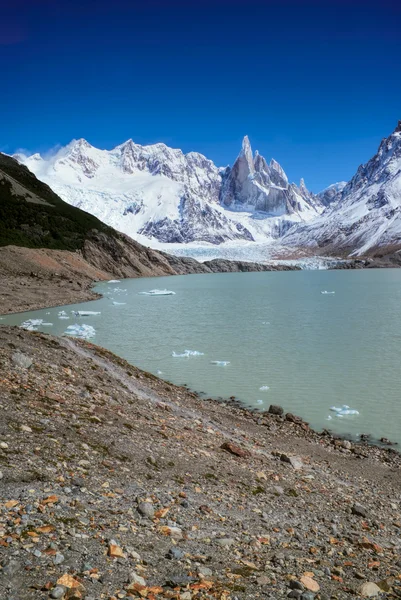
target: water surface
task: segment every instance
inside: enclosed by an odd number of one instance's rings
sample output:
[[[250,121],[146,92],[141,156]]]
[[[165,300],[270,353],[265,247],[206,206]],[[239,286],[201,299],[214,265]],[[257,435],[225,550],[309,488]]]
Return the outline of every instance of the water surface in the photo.
[[[353,271],[314,271],[214,274],[126,280],[116,284],[101,283],[95,288],[105,297],[92,302],[7,316],[0,323],[19,325],[28,318],[41,318],[54,324],[38,329],[61,335],[69,324],[82,323],[94,326],[97,335],[91,340],[113,351],[139,367],[179,384],[187,383],[193,389],[214,397],[237,396],[245,405],[266,409],[271,403],[280,404],[288,411],[301,415],[316,429],[326,427],[341,433],[354,435],[366,432],[401,442],[400,361],[401,327],[401,269]],[[337,417],[330,407],[345,404],[359,411],[359,416]],[[173,290],[175,295],[151,297],[138,293],[156,288]],[[195,350],[205,354],[186,358],[173,358],[172,353],[182,353],[186,350]],[[102,311],[98,316],[74,317],[71,310]],[[68,315],[69,320],[62,320],[57,316],[62,307]],[[215,365],[211,361],[230,361],[226,367]],[[115,306],[112,301],[126,303]],[[321,294],[325,290],[336,294]]]

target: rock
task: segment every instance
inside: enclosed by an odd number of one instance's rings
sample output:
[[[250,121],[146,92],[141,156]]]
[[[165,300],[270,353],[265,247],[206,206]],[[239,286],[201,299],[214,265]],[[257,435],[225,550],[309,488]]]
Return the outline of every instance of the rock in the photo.
[[[61,553],[57,552],[53,559],[53,563],[56,565],[61,564],[65,559],[63,555]]]
[[[291,580],[289,585],[291,589],[295,590],[299,590],[303,591],[304,589],[304,585],[299,581],[295,580]]]
[[[279,496],[284,494],[284,489],[280,486],[273,486],[272,491],[275,496]]]
[[[317,592],[321,589],[320,588],[319,584],[312,578],[306,575],[300,578],[300,581],[306,589],[312,592]]]
[[[140,502],[138,505],[138,512],[144,517],[149,519],[153,519],[154,518],[154,514],[155,512],[152,504],[148,502]]]
[[[375,583],[371,582],[366,582],[360,586],[358,590],[358,594],[359,593],[361,597],[365,597],[367,598],[374,597],[378,596],[381,592],[381,590]]]
[[[79,594],[84,593],[84,588],[82,584],[69,574],[65,573],[64,575],[57,580],[57,585],[62,587],[67,588],[67,592],[69,597],[80,597]]]
[[[167,586],[175,588],[176,587],[182,587],[194,582],[197,580],[193,577],[189,576],[185,573],[174,573],[170,575],[166,582]]]
[[[316,595],[311,592],[304,592],[301,597],[301,600],[314,600],[315,596]],[[322,600],[322,596],[321,595],[321,600]]]
[[[297,589],[292,589],[292,591],[291,589],[287,595],[288,598],[293,598],[297,599],[301,598],[303,592]]]
[[[365,508],[361,505],[357,503],[355,503],[352,507],[352,514],[365,518],[367,517],[367,512]]]
[[[197,568],[198,575],[205,577],[211,577],[213,573],[211,569],[210,568],[201,566]]]
[[[125,555],[121,547],[113,543],[110,543],[108,550],[108,554],[110,557],[117,558],[125,558]]]
[[[270,414],[281,416],[284,414],[284,410],[281,406],[277,405],[270,405],[268,412]]]
[[[249,451],[238,446],[232,443],[227,441],[220,446],[220,448],[236,456],[243,458],[250,457],[251,455]]]
[[[341,442],[341,446],[345,449],[350,450],[352,447],[352,443],[348,440],[344,440]]]
[[[219,538],[221,539],[217,539],[217,544],[224,547],[228,547],[233,545],[235,544],[235,540],[232,538]]]
[[[2,573],[7,576],[12,576],[16,574],[21,568],[21,565],[19,561],[13,559],[9,559],[9,561],[3,566]]]
[[[166,556],[167,559],[173,560],[171,559],[180,560],[184,557],[184,552],[180,549],[175,547],[171,547],[173,548],[170,548]]]
[[[146,582],[144,578],[134,571],[129,574],[130,582],[129,586],[127,589],[129,590],[130,587],[136,585],[134,584],[138,584],[142,586],[146,586]]]
[[[0,442],[0,448],[3,449],[8,449],[9,446],[8,445],[6,442]]]
[[[26,369],[28,369],[32,366],[33,362],[29,357],[24,354],[20,352],[17,352],[12,354],[11,359],[14,364],[18,367]]]
[[[0,480],[3,479],[3,475],[4,476],[1,470],[0,473]]]
[[[281,454],[280,459],[283,462],[289,463],[295,470],[299,470],[303,468],[303,463],[301,458],[299,457],[293,456],[289,456],[285,454]]]
[[[50,598],[54,599],[58,599],[63,598],[66,592],[66,588],[62,586],[56,586],[50,593]]]
[[[31,433],[32,431],[31,427],[30,427],[26,425],[22,425],[21,424],[20,429],[22,432]]]

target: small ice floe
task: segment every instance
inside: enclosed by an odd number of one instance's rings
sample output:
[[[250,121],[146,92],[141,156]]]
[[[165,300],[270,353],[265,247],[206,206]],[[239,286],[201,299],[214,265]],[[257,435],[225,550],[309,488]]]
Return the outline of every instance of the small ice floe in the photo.
[[[113,279],[111,280],[110,280],[106,283],[110,284],[114,284],[121,283],[121,282],[122,281]]]
[[[330,407],[330,410],[336,413],[336,416],[341,418],[348,415],[359,415],[359,411],[354,409],[352,409],[347,405],[342,405],[342,407],[336,407],[334,406]]]
[[[112,291],[116,293],[122,293],[127,291],[127,289],[118,288],[114,288]]]
[[[43,325],[43,319],[28,319],[22,323],[20,327],[26,330],[31,331],[37,331],[39,326]]]
[[[332,420],[332,416],[330,415],[328,415],[326,419],[327,421]]]
[[[125,305],[127,304],[125,302],[121,302],[113,301],[112,304],[116,306],[120,306]]]
[[[48,322],[44,322],[40,325],[43,327],[49,326],[47,327],[53,326],[53,323]]]
[[[262,391],[267,391],[271,388],[268,387],[270,386],[264,385],[260,387],[259,390]]]
[[[63,310],[62,310],[58,312],[58,318],[61,319],[69,319],[69,317],[65,311]]]
[[[164,373],[160,370],[157,370],[157,375],[161,375]]]
[[[256,399],[256,403],[260,405],[261,403],[262,405],[264,401],[262,399],[258,399],[257,401]]]
[[[170,290],[164,289],[165,290],[154,289],[153,290],[141,292],[138,293],[141,295],[156,296],[175,295],[175,292]]]
[[[211,361],[211,365],[212,364],[219,366],[224,366],[224,367],[230,364],[230,361]]]
[[[204,353],[193,350],[186,350],[182,353],[177,353],[173,351],[172,356],[173,357],[178,358],[185,357],[198,356],[202,356],[205,354]]]
[[[82,324],[83,325],[78,324],[74,324],[67,327],[66,331],[63,333],[66,335],[77,337],[85,339],[91,338],[95,336],[96,332],[94,328],[90,325]]]
[[[77,311],[73,310],[71,311],[75,316],[84,317],[89,316],[100,315],[101,313],[102,312],[90,311]]]
[[[262,325],[270,325],[270,322],[264,321],[263,320]]]
[[[321,291],[321,294],[326,295],[334,295],[335,293],[335,291],[330,291],[325,290]]]

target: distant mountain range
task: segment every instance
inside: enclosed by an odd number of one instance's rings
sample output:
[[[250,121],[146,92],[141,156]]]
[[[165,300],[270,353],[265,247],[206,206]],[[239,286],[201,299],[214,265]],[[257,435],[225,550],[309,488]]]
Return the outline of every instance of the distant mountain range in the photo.
[[[327,254],[362,254],[371,253],[382,247],[401,248],[401,121],[394,132],[380,144],[378,152],[366,165],[362,165],[349,183],[339,182],[316,195],[309,192],[302,179],[299,185],[290,183],[282,167],[273,159],[269,163],[257,152],[253,153],[248,137],[244,138],[241,150],[232,167],[219,168],[201,154],[193,152],[187,154],[162,144],[141,146],[130,140],[110,151],[96,149],[83,139],[72,142],[50,157],[15,155],[16,159],[27,167],[67,202],[96,216],[103,222],[135,238],[150,243],[173,243],[206,242],[217,244],[232,240],[270,243]]]

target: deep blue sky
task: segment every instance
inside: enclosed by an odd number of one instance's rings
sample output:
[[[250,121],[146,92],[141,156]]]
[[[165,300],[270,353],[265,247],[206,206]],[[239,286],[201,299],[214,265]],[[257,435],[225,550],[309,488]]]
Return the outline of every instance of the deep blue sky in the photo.
[[[198,150],[220,165],[231,164],[239,152],[242,136],[248,133],[254,150],[258,150],[269,159],[273,156],[282,164],[292,181],[303,177],[314,192],[335,181],[351,178],[359,164],[374,154],[381,139],[392,131],[401,117],[401,5],[399,0],[247,0],[0,0],[0,38],[1,68],[0,107],[0,150],[11,153],[21,148],[40,152],[82,136],[95,146],[109,148],[129,138],[141,144],[161,141],[185,151]]]

